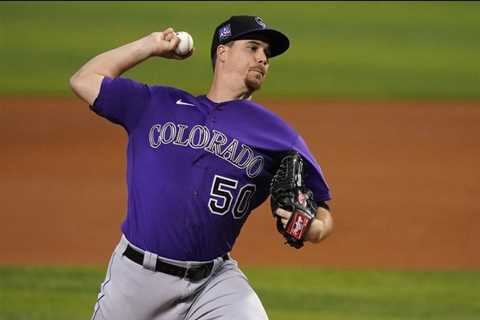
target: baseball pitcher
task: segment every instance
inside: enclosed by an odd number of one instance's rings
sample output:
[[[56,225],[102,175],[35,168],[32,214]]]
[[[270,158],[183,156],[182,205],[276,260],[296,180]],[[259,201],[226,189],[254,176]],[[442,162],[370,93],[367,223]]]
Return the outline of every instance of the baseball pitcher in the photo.
[[[330,200],[330,193],[320,167],[301,136],[279,117],[251,99],[253,93],[260,88],[269,71],[270,59],[285,52],[290,45],[286,35],[267,26],[259,16],[233,16],[215,29],[211,46],[211,61],[215,72],[208,94],[196,96],[177,88],[146,84],[122,77],[122,73],[149,58],[156,57],[181,60],[189,58],[195,50],[180,55],[178,49],[180,38],[172,28],[153,33],[138,40],[98,55],[81,67],[70,79],[71,88],[95,113],[124,128],[128,134],[127,161],[128,209],[121,228],[121,238],[111,257],[105,280],[101,285],[92,320],[147,320],[268,319],[265,309],[236,262],[229,254],[249,214],[270,196],[276,227],[291,247],[300,249],[306,241],[317,243],[332,231],[332,219],[326,201]]]

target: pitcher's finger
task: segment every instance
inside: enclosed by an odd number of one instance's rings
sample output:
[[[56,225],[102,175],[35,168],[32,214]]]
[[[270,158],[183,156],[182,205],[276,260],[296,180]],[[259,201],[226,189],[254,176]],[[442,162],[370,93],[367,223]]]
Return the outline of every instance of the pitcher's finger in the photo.
[[[290,216],[291,214],[292,213],[283,209],[280,208],[276,210],[276,214],[281,217],[283,218],[287,218],[287,220]]]

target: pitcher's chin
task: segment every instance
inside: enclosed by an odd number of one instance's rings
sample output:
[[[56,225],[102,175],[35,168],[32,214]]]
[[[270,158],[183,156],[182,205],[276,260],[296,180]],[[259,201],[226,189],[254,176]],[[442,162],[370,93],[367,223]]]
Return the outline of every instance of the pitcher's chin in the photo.
[[[245,80],[245,84],[248,89],[252,92],[256,91],[260,89],[263,82],[263,80],[256,77],[247,77]]]

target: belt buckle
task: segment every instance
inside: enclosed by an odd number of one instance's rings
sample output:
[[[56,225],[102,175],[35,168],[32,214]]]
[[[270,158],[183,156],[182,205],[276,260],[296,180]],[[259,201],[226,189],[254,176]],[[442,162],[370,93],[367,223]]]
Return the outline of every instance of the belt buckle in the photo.
[[[187,269],[185,273],[185,278],[186,278],[194,282],[199,281],[207,277],[210,273],[213,267],[213,263],[209,263],[205,265],[192,267]]]

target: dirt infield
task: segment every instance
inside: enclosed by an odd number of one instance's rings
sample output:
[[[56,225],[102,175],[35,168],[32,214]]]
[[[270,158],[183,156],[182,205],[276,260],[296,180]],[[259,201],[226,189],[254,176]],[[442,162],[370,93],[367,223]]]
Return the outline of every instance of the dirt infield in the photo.
[[[264,103],[277,112],[302,134],[323,168],[334,198],[331,203],[336,223],[334,235],[318,246],[309,245],[298,251],[285,246],[276,231],[267,206],[263,206],[250,217],[233,253],[242,265],[265,265],[278,264],[332,267],[407,268],[451,269],[456,268],[479,268],[480,226],[480,168],[480,103],[377,103],[293,102],[288,104],[270,101]],[[70,99],[1,98],[0,103],[0,145],[3,153],[0,159],[0,190],[1,204],[0,263],[105,265],[119,236],[119,226],[123,218],[126,204],[125,167],[124,146],[127,138],[120,127],[112,125],[90,112],[84,103]]]

